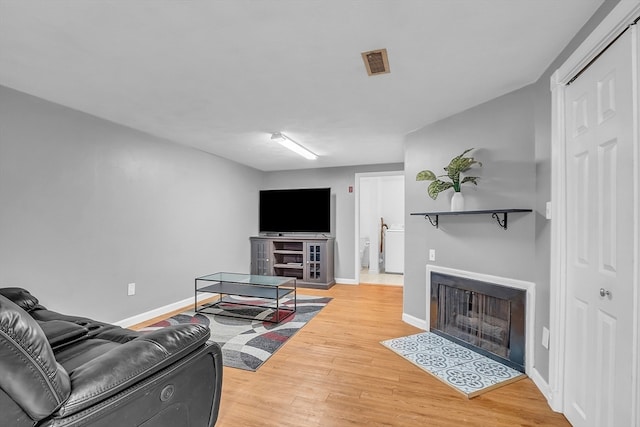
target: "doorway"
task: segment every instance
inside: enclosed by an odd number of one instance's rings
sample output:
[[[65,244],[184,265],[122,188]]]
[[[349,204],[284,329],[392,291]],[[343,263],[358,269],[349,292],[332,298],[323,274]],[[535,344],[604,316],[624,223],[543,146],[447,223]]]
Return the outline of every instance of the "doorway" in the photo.
[[[404,275],[404,171],[390,171],[386,172],[360,173],[355,175],[356,198],[355,221],[355,241],[356,245],[355,272],[356,283],[381,284],[403,286]]]

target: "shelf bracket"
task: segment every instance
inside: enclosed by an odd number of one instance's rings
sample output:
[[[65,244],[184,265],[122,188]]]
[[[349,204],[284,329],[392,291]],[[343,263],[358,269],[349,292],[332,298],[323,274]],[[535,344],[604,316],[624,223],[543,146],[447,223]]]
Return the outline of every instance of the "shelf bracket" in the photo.
[[[431,216],[427,214],[426,216],[425,214],[425,219],[428,219],[432,226],[439,228],[438,222],[439,220],[439,216],[437,215],[435,215],[435,223],[432,219]]]
[[[494,212],[492,215],[493,218],[496,219],[497,222],[499,226],[503,228],[505,230],[507,230],[507,212],[504,212],[503,215],[503,219],[501,222],[499,215],[499,214]]]

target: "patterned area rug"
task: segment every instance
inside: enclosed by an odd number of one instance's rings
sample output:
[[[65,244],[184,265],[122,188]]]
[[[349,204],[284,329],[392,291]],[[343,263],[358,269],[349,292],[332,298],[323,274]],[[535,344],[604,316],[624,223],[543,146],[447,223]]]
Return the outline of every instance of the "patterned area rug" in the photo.
[[[485,392],[519,380],[526,377],[526,375],[507,366],[430,332],[425,332],[414,335],[384,341],[380,342],[385,346],[466,396],[468,399]]]
[[[297,312],[276,325],[259,319],[270,318],[275,310],[254,309],[243,306],[234,305],[233,302],[248,302],[248,298],[224,298],[229,303],[225,308],[234,314],[253,315],[259,318],[255,320],[235,318],[212,314],[200,313],[194,314],[193,310],[187,311],[142,329],[144,331],[154,330],[174,324],[183,323],[197,323],[209,326],[211,333],[211,340],[217,342],[222,348],[224,366],[255,371],[289,339],[330,302],[331,298],[297,295]],[[293,301],[280,302],[287,307],[293,307]],[[288,313],[282,311],[282,318]]]

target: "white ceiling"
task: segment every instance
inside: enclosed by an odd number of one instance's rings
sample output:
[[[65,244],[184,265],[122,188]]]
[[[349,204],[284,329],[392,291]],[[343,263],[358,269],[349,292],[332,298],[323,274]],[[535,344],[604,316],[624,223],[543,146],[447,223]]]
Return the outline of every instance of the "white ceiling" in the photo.
[[[403,140],[410,131],[535,81],[604,0],[198,0],[0,0],[0,84],[161,137],[209,152],[266,171],[352,165],[403,162]],[[360,53],[381,48],[388,49],[391,73],[368,77]],[[321,156],[315,161],[306,160],[269,140],[270,132],[281,131]]]

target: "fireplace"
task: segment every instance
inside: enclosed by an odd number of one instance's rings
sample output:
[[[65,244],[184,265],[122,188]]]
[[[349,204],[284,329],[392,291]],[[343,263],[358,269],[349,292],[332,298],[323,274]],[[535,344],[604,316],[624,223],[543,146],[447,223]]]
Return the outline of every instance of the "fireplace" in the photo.
[[[430,324],[431,332],[435,333],[522,372],[525,372],[526,291],[493,283],[431,271]]]

